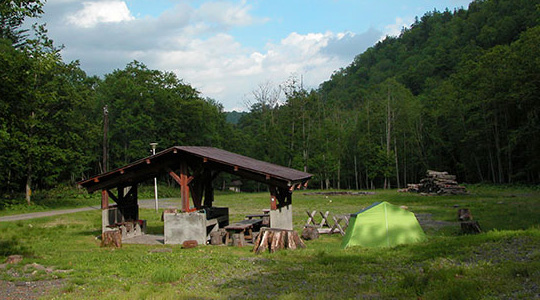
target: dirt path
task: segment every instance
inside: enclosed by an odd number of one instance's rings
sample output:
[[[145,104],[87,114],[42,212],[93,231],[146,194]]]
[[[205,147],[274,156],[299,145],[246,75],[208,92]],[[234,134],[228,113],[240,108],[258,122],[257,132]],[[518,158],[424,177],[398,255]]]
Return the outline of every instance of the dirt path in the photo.
[[[93,210],[101,210],[100,206],[92,206],[88,207],[85,207],[70,209],[47,211],[43,212],[38,212],[22,214],[6,216],[0,217],[0,222],[5,222],[23,220],[52,216]],[[161,208],[178,207],[180,204],[179,200],[174,198],[166,198],[164,199],[159,199],[158,203],[158,207]],[[155,208],[155,200],[151,199],[152,200],[139,200],[139,206],[142,208],[148,208],[150,209]]]
[[[66,214],[79,212],[93,210],[100,210],[100,206],[92,206],[90,207],[86,207],[71,209],[58,210],[50,211],[38,212],[22,214],[0,217],[0,222],[12,221],[32,219],[37,218]]]

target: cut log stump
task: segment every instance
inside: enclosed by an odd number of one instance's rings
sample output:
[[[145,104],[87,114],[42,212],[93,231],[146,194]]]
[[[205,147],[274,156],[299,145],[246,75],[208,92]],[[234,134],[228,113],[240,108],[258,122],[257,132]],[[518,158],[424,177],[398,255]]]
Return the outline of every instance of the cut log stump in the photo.
[[[319,233],[317,229],[317,228],[311,226],[307,226],[303,229],[301,237],[305,240],[314,240],[319,238]]]
[[[477,234],[482,232],[482,231],[479,225],[478,221],[463,221],[465,222],[461,222],[461,227],[462,233],[467,234]]]
[[[458,220],[462,222],[465,221],[471,221],[473,218],[471,213],[469,209],[468,208],[458,209]]]
[[[246,243],[245,238],[243,233],[234,233],[232,236],[232,245],[236,247],[242,247],[246,245]]]
[[[273,253],[279,250],[290,249],[305,248],[305,244],[300,238],[297,232],[292,230],[279,229],[273,228],[262,228],[254,243],[253,252],[257,253],[257,254],[268,251]]]
[[[210,234],[211,239],[210,242],[211,245],[222,245],[224,244],[224,240],[226,235],[226,231],[220,229],[220,230],[212,232]]]
[[[102,233],[101,247],[112,247],[121,248],[122,246],[122,235],[120,230],[118,229],[114,229],[116,230],[109,230]]]
[[[182,248],[185,249],[189,249],[194,248],[198,246],[198,242],[195,240],[187,240],[182,243]]]

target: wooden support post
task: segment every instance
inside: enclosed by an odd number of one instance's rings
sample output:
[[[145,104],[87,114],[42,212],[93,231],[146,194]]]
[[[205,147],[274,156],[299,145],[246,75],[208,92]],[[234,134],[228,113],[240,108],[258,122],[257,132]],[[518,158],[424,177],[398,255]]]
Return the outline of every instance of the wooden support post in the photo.
[[[189,184],[188,171],[188,167],[186,163],[182,162],[180,166],[180,178],[181,196],[182,210],[183,212],[187,212],[191,211],[190,207],[190,203],[189,196],[190,198]]]
[[[212,182],[215,177],[210,169],[205,168],[203,172],[204,198],[204,206],[208,207],[212,207],[214,199],[214,191],[213,189]],[[218,172],[215,173],[216,177]]]
[[[101,208],[103,209],[107,209],[109,206],[109,198],[108,191],[106,190],[102,190],[101,204]]]
[[[278,202],[277,193],[277,188],[273,186],[270,186],[271,202],[270,204],[271,210],[277,210],[277,200]]]
[[[191,197],[192,200],[195,208],[200,209],[202,206],[203,188],[204,190],[201,180],[201,178],[194,178],[189,185]]]

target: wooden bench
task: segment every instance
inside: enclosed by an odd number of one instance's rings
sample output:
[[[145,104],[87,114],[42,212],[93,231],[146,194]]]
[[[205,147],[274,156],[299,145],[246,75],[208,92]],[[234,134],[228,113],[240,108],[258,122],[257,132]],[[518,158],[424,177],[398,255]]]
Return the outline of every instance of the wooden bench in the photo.
[[[246,215],[246,218],[250,220],[254,218],[258,218],[261,219],[265,216],[267,215],[265,214],[253,214],[249,215]]]
[[[267,213],[263,213],[265,214],[258,214],[246,215],[246,219],[249,220],[254,219],[252,218],[257,218],[262,220],[261,227],[269,227],[270,225],[270,215]]]
[[[226,244],[228,245],[230,241],[231,234],[240,233],[244,234],[245,238],[248,239],[253,240],[253,228],[259,228],[263,221],[262,219],[249,219],[243,220],[226,226],[223,228],[227,231],[226,238]]]

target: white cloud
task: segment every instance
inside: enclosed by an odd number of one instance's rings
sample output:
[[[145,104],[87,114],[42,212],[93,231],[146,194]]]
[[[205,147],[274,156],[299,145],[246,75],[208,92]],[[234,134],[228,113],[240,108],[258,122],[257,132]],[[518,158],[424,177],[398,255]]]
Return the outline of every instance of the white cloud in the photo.
[[[385,36],[391,36],[396,37],[400,35],[403,28],[409,28],[414,22],[414,18],[405,18],[397,17],[394,24],[392,24],[385,26],[385,31],[383,37],[380,39],[384,39]]]
[[[209,22],[219,24],[223,26],[246,26],[252,24],[256,20],[248,13],[252,6],[246,5],[246,1],[242,1],[241,5],[236,5],[230,2],[218,1],[220,2],[207,2],[202,4],[197,13],[199,18],[205,22]]]
[[[101,23],[116,23],[133,20],[134,18],[131,14],[125,2],[121,1],[106,1],[102,2],[83,2],[83,8],[71,15],[67,16],[68,23],[74,25],[85,28],[89,28]]]
[[[80,2],[65,0],[49,0],[43,20],[48,23],[49,33],[55,42],[66,45],[62,53],[65,60],[80,60],[82,69],[91,75],[101,75],[110,73],[115,69],[123,69],[129,61],[139,60],[152,69],[175,72],[179,77],[202,92],[202,96],[213,98],[222,103],[226,109],[242,107],[245,99],[262,82],[282,83],[293,74],[303,77],[304,87],[315,88],[329,77],[334,71],[349,64],[355,56],[376,42],[382,33],[372,29],[360,34],[345,32],[335,33],[331,32],[302,34],[294,32],[275,42],[270,42],[260,49],[254,49],[243,45],[229,32],[232,27],[245,26],[266,21],[250,15],[250,6],[243,2],[233,4],[226,2],[205,3],[198,8],[192,6],[186,0],[157,17],[134,18],[124,2],[106,0],[98,2],[84,2],[81,8]],[[66,27],[66,22],[77,25]]]

